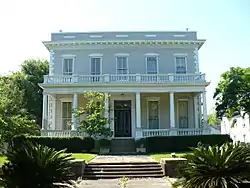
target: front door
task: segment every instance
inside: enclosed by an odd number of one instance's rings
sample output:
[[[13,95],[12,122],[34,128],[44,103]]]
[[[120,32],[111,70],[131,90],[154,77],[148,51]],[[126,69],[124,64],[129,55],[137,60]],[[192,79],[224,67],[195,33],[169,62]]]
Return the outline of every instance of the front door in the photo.
[[[178,102],[179,116],[179,128],[188,128],[188,101],[180,101]]]
[[[131,100],[115,100],[114,103],[114,136],[117,137],[131,137]]]

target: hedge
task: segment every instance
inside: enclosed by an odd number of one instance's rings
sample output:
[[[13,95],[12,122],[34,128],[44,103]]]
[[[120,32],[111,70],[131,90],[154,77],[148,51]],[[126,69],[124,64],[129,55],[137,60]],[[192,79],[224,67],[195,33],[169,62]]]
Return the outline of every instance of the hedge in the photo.
[[[25,140],[32,141],[36,142],[40,144],[45,145],[51,148],[55,148],[57,150],[67,149],[66,152],[78,153],[83,152],[88,152],[94,148],[94,139],[89,137],[54,137],[34,136],[28,136],[20,135],[22,136],[17,136],[13,138],[13,142],[14,146],[20,145],[20,144],[24,143]]]
[[[157,137],[151,137],[145,138],[142,140],[138,140],[145,146],[148,153],[152,153],[171,152],[182,152],[189,151],[191,146],[192,147],[196,147],[197,146],[199,142],[203,144],[215,145],[216,144],[220,145],[224,143],[225,142],[229,142],[233,141],[231,140],[229,135],[195,135],[193,136],[177,136]]]

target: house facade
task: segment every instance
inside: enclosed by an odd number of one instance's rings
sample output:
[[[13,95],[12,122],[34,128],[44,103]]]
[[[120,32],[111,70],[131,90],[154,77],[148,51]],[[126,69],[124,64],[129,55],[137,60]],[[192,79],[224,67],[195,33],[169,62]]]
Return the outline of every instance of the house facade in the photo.
[[[77,33],[60,32],[51,34],[51,40],[43,42],[50,54],[49,75],[44,75],[44,82],[39,85],[44,89],[43,100],[43,121],[41,134],[45,136],[68,136],[77,134],[78,120],[72,113],[72,109],[83,107],[87,102],[83,94],[87,91],[103,92],[107,99],[105,103],[106,112],[105,116],[112,119],[110,126],[113,131],[113,138],[137,138],[153,136],[186,135],[209,134],[207,123],[206,88],[210,83],[206,81],[205,74],[199,71],[199,63],[198,52],[206,40],[197,39],[197,32],[169,32],[111,32]],[[68,121],[73,123],[69,126]]]
[[[221,134],[226,134],[230,135],[231,139],[235,142],[237,142],[250,143],[250,118],[249,114],[246,114],[243,118],[243,113],[240,113],[242,114],[232,117],[234,118],[229,118],[223,117],[221,123]]]

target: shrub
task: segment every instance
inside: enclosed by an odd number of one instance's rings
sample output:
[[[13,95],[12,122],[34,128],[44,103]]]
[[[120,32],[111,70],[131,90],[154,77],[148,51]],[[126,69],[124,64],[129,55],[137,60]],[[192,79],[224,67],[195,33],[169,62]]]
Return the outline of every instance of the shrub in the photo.
[[[11,151],[9,150],[6,155],[8,160],[2,167],[2,174],[1,176],[4,187],[15,188],[13,187],[26,188],[30,187],[35,188],[52,188],[54,183],[60,182],[64,183],[68,183],[71,178],[72,180],[73,174],[71,168],[71,162],[73,159],[70,154],[64,154],[64,150],[57,151],[54,149],[35,143],[36,142],[24,141],[22,147],[13,147]]]
[[[18,145],[23,143],[23,142],[27,140],[30,141],[47,146],[51,148],[53,148],[57,150],[67,149],[67,152],[80,153],[80,152],[89,151],[93,149],[94,147],[94,139],[90,137],[83,138],[81,137],[52,137],[32,136],[25,136],[24,135],[20,136],[14,137],[13,142],[14,145]]]
[[[177,186],[182,186],[186,188],[192,188],[196,187],[203,188],[236,188],[241,187],[241,184],[250,179],[250,149],[244,146],[239,144],[229,143],[225,143],[220,146],[216,145],[212,146],[201,146],[192,149],[192,153],[186,155],[187,162],[185,166],[180,170],[181,178],[173,185]]]
[[[112,144],[111,140],[105,139],[101,139],[99,140],[100,146],[100,148],[111,148],[111,144]]]
[[[180,152],[189,151],[191,146],[192,147],[196,147],[200,141],[203,144],[207,144],[212,145],[216,144],[220,145],[231,140],[229,135],[197,135],[193,136],[177,136],[157,137],[149,137],[147,138],[142,141],[146,147],[147,151],[147,152],[151,153],[168,152]]]

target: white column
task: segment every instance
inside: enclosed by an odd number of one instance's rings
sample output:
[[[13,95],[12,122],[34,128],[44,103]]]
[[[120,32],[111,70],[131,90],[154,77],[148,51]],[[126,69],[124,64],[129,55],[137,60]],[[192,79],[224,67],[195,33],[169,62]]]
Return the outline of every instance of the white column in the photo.
[[[170,126],[171,128],[175,128],[175,114],[174,99],[174,93],[172,92],[170,92]]]
[[[105,97],[105,101],[104,105],[105,111],[105,118],[108,119],[109,119],[109,93],[104,93]]]
[[[140,92],[137,92],[136,95],[136,126],[137,128],[141,128],[141,105]]]
[[[207,116],[207,110],[206,95],[206,91],[203,91],[202,95],[203,101],[203,114],[204,128],[207,128],[207,119],[208,121]]]
[[[199,125],[198,120],[199,122],[198,117],[198,104],[197,95],[193,97],[194,105],[194,118],[195,128],[198,129],[199,127]]]
[[[42,122],[42,130],[46,130],[47,128],[48,114],[48,95],[44,93],[43,96],[43,107]]]
[[[72,120],[73,120],[72,123],[73,121],[71,129],[73,130],[77,130],[77,125],[78,121],[77,123],[78,119],[75,113],[75,112],[78,108],[78,94],[76,93],[74,93],[73,98],[73,105]]]

